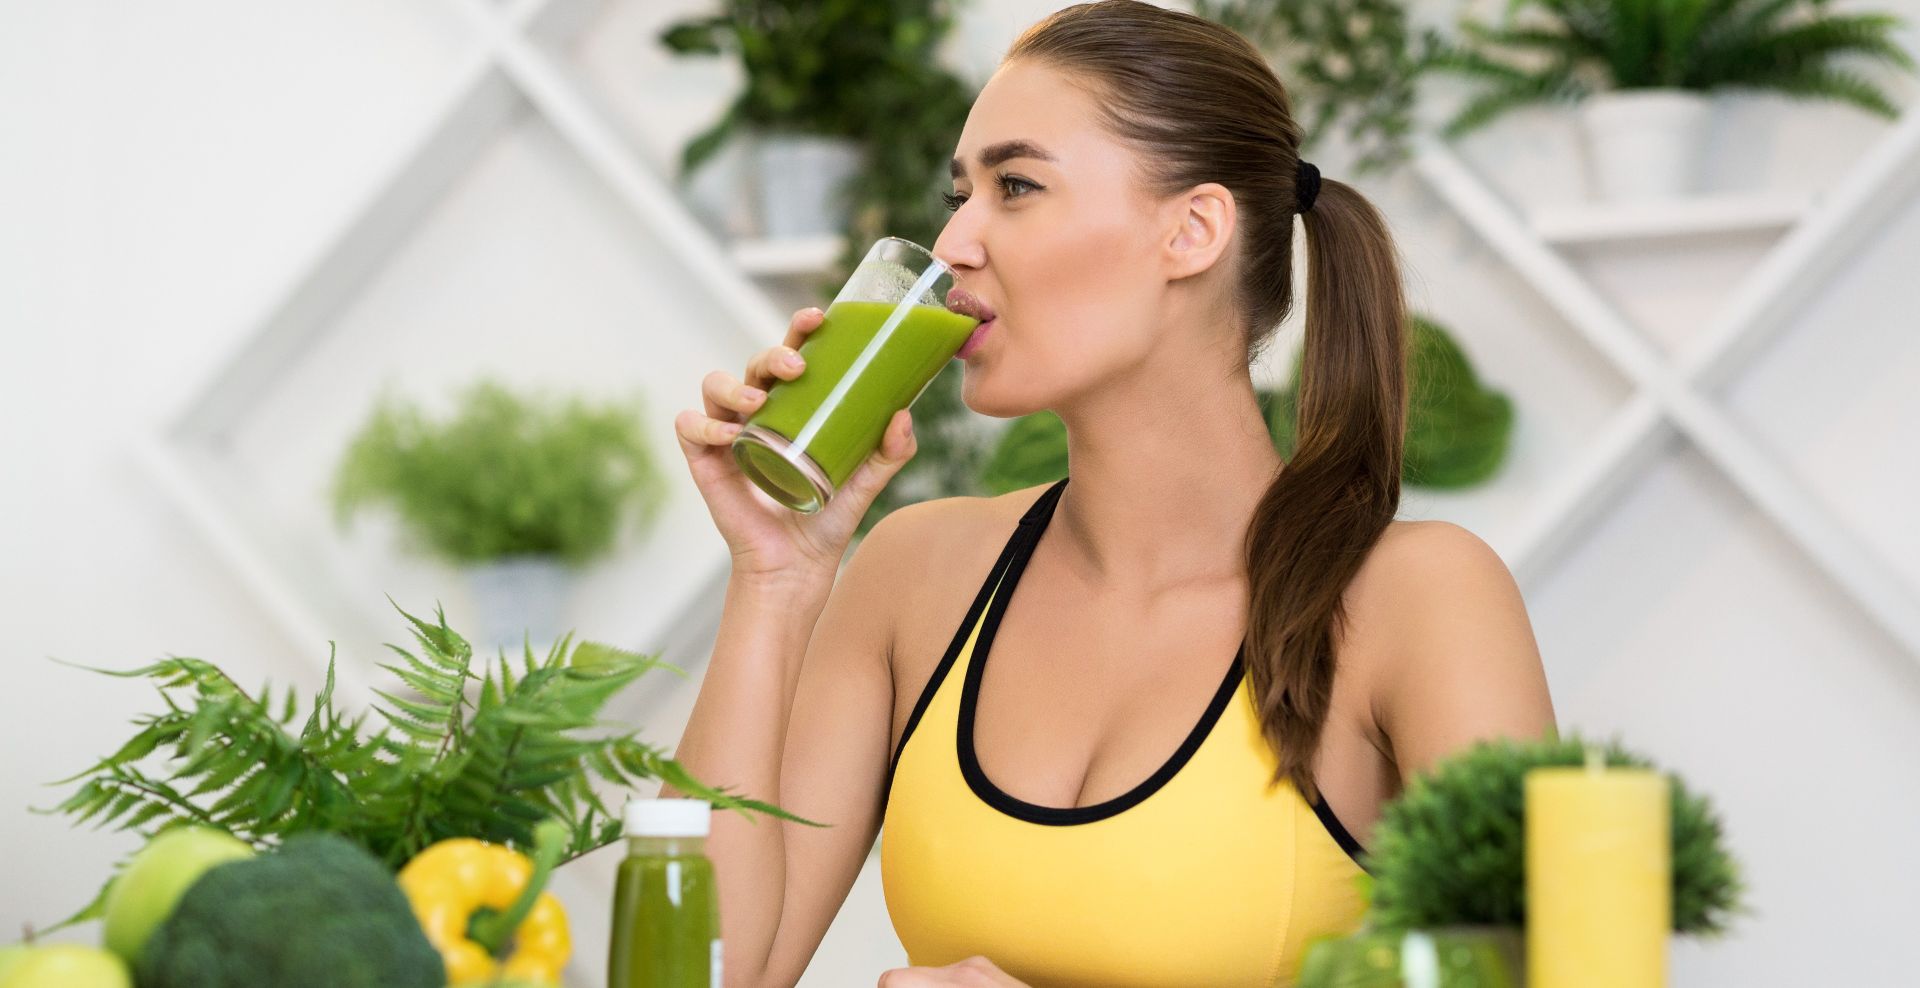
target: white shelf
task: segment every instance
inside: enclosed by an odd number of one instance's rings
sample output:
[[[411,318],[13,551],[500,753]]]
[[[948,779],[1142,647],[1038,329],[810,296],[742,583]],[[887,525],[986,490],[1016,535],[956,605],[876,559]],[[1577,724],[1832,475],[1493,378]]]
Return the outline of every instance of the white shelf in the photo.
[[[1783,195],[1722,194],[1621,203],[1590,202],[1537,208],[1530,213],[1530,227],[1538,237],[1549,244],[1572,245],[1716,235],[1784,232],[1807,214],[1813,202],[1808,198]]]

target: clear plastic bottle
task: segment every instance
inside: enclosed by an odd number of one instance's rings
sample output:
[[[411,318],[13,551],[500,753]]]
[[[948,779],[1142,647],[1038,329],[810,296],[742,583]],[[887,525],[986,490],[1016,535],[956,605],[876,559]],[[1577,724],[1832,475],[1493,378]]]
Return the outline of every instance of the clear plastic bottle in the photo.
[[[722,963],[718,895],[713,866],[704,849],[711,822],[711,805],[703,799],[642,798],[630,800],[623,809],[623,829],[629,853],[619,868],[615,887],[607,988],[722,988]]]

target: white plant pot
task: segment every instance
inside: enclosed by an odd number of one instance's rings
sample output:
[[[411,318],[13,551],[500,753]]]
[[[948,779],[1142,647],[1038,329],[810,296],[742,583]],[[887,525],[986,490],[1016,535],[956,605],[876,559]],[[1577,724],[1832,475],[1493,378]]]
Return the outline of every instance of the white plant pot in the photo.
[[[843,232],[850,212],[839,191],[862,168],[862,145],[853,139],[789,133],[757,132],[753,139],[752,169],[763,236],[774,239],[835,235]]]
[[[574,582],[574,572],[557,557],[544,555],[509,556],[464,567],[478,620],[479,640],[473,642],[477,654],[492,656],[504,649],[509,657],[518,657],[528,640],[540,657],[561,635],[566,602]]]
[[[707,228],[726,239],[757,237],[759,225],[754,198],[743,193],[751,181],[750,149],[742,140],[723,143],[714,155],[693,172],[682,177],[680,189],[690,209]]]
[[[1596,199],[1619,202],[1685,196],[1698,191],[1700,164],[1712,107],[1711,98],[1698,91],[1665,88],[1617,90],[1595,94],[1582,102],[1580,110],[1591,191]]]

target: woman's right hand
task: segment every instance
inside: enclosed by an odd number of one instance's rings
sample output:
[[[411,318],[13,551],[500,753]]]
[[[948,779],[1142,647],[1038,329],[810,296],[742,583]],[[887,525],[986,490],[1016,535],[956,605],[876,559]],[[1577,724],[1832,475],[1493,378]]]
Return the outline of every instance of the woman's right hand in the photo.
[[[741,424],[762,406],[767,388],[805,373],[805,367],[787,362],[825,317],[818,307],[796,311],[783,344],[762,350],[748,362],[743,380],[717,369],[707,374],[701,384],[704,412],[684,408],[673,422],[691,473],[717,528],[732,552],[734,573],[771,579],[811,579],[822,573],[830,582],[864,514],[883,488],[917,450],[909,411],[903,408],[891,419],[878,448],[859,466],[822,509],[809,515],[784,507],[763,492],[739,469],[730,448]]]

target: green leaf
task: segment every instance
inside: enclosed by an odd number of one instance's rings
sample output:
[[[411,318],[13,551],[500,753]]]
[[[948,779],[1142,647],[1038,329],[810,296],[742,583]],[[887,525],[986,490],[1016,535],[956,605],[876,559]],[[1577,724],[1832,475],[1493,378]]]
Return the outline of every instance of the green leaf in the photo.
[[[91,900],[74,913],[49,926],[37,928],[37,934],[43,936],[80,923],[103,918],[105,914],[105,904],[113,886],[114,878],[104,882]]]
[[[302,729],[301,736],[303,740],[318,737],[323,729],[323,711],[330,711],[335,683],[335,643],[329,642],[330,651],[324,684],[320,692],[315,697],[312,713]]]

